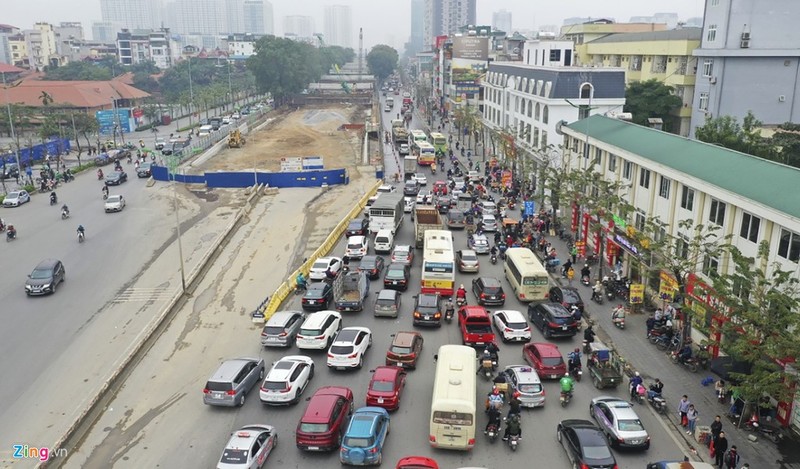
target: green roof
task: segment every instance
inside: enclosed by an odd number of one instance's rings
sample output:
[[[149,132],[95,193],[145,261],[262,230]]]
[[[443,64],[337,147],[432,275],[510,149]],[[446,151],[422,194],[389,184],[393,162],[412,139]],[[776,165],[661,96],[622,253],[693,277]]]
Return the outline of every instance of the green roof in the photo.
[[[800,219],[800,198],[797,193],[800,186],[800,170],[796,168],[725,148],[601,115],[595,115],[565,126],[595,139],[705,181],[709,184],[751,200],[796,218]]]

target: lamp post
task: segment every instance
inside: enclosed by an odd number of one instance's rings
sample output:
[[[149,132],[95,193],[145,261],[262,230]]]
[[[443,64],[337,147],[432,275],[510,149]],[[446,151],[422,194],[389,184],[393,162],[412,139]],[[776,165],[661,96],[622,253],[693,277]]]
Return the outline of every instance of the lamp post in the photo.
[[[181,280],[182,292],[186,292],[186,283],[185,272],[182,249],[181,233],[178,201],[177,190],[176,172],[179,159],[174,153],[168,157],[167,162],[168,168],[172,175],[173,185],[173,206],[176,218],[176,231],[179,255],[179,261]]]
[[[190,93],[189,114],[189,122],[190,128],[192,125],[192,118],[194,98],[193,97],[193,87],[192,83],[191,64],[191,57],[189,57],[188,62],[188,67],[189,89]]]
[[[17,167],[17,170],[20,175],[22,174],[22,168],[20,164],[19,153],[19,149],[17,143],[9,99],[8,98],[8,94],[7,92],[8,88],[6,84],[5,72],[0,72],[2,75],[2,79],[4,91],[4,96],[9,119],[9,124],[12,140],[12,145],[15,145],[15,150],[14,150]]]
[[[232,91],[231,70],[231,62],[229,58],[228,59],[228,81],[231,104],[232,109],[235,109],[235,105],[234,96]]]

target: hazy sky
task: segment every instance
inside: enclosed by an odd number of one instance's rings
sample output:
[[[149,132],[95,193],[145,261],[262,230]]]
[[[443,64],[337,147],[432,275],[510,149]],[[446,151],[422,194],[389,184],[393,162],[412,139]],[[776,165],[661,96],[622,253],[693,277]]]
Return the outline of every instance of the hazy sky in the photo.
[[[672,0],[668,2],[633,0],[574,0],[558,1],[514,0],[478,0],[477,13],[477,24],[491,24],[492,12],[502,9],[512,11],[513,29],[534,29],[541,25],[560,24],[564,18],[573,16],[610,17],[619,22],[625,22],[632,16],[648,16],[658,12],[676,12],[681,19],[702,16],[705,0]],[[289,15],[308,15],[314,17],[317,31],[322,32],[322,13],[324,5],[340,4],[352,6],[354,28],[363,27],[366,46],[384,42],[399,48],[407,41],[410,31],[410,2],[406,0],[272,0],[274,10],[276,33],[282,34],[282,17]],[[10,24],[24,29],[31,28],[34,22],[43,21],[57,23],[63,21],[80,21],[84,24],[86,37],[91,37],[91,21],[101,19],[99,0],[2,0],[3,5],[0,23]]]

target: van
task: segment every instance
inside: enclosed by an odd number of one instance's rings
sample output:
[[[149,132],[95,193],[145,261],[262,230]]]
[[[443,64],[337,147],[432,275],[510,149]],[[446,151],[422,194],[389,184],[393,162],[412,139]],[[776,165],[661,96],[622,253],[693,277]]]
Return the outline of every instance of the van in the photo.
[[[456,209],[452,209],[448,211],[446,218],[446,222],[449,229],[464,229],[466,222],[466,218],[463,212]]]
[[[390,253],[393,248],[394,242],[394,237],[391,230],[381,230],[377,232],[374,242],[374,249],[376,253]]]
[[[201,125],[198,131],[198,136],[202,137],[205,136],[209,135],[213,131],[213,127],[210,125]]]
[[[257,358],[238,358],[224,361],[208,380],[203,390],[203,399],[205,405],[230,406],[242,406],[245,401],[245,396],[249,390],[263,379],[265,374],[265,364],[263,359]]]

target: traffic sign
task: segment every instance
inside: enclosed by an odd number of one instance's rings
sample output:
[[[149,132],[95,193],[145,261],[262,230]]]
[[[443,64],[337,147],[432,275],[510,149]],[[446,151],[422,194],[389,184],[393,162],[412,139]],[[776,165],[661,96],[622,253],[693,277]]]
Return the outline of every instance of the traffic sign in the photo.
[[[524,211],[525,215],[529,216],[533,216],[535,212],[535,202],[531,200],[524,202]]]

